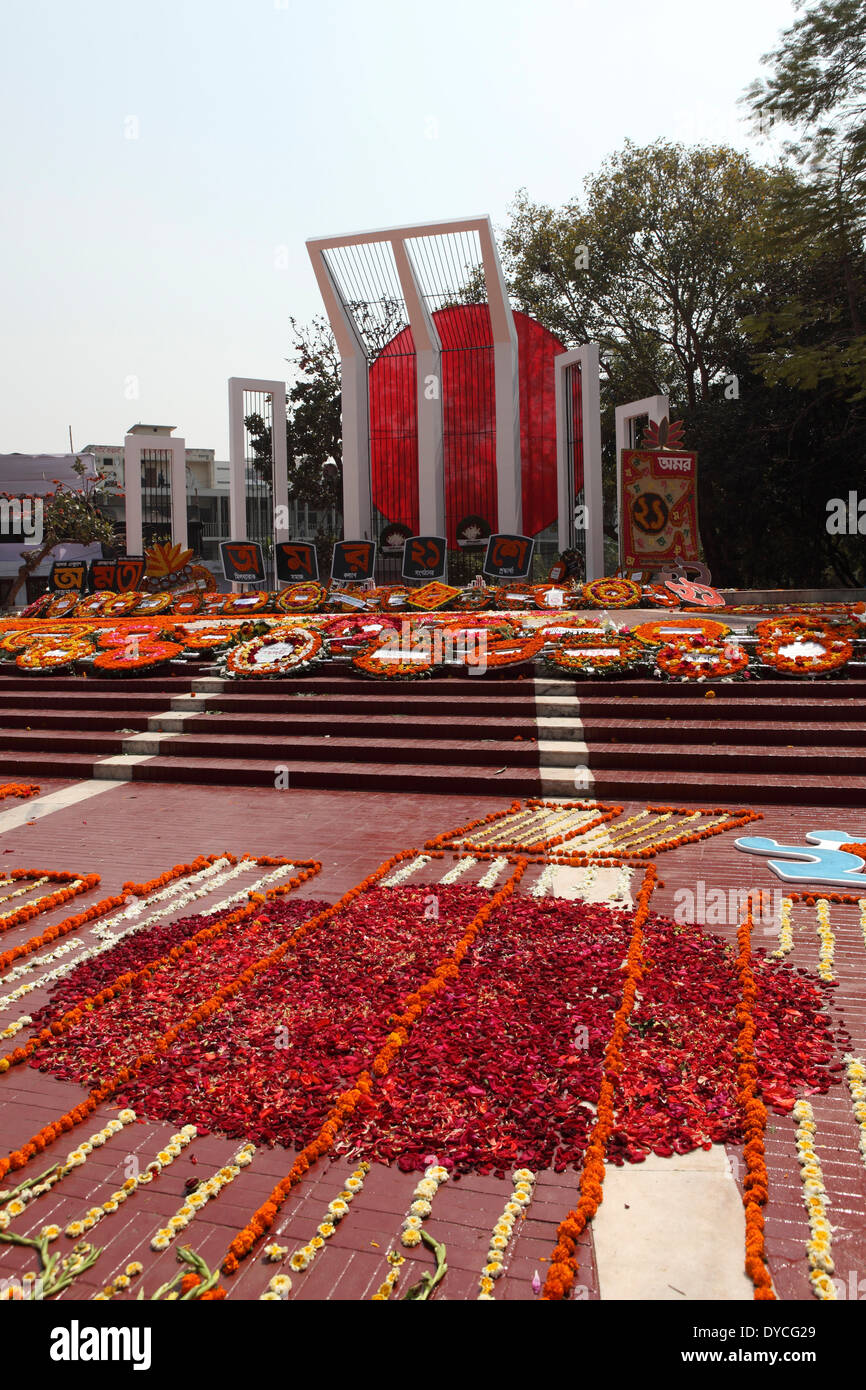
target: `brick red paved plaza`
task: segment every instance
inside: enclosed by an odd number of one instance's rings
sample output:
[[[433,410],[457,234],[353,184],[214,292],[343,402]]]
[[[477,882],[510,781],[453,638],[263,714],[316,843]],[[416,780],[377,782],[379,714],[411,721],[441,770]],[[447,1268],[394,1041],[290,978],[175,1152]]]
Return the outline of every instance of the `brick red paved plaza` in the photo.
[[[33,812],[18,828],[0,829],[0,865],[100,874],[99,887],[36,921],[40,931],[120,888],[127,879],[146,880],[181,862],[225,850],[321,861],[321,873],[296,890],[300,897],[333,902],[398,850],[421,847],[430,837],[509,804],[509,798],[156,784],[131,781],[39,819]],[[350,1212],[306,1274],[294,1278],[290,1299],[369,1299],[388,1272],[387,1252],[399,1246],[400,1228],[419,1175],[375,1164]],[[91,1238],[106,1248],[98,1261],[62,1298],[90,1297],[131,1260],[142,1260],[147,1291],[176,1272],[175,1251],[152,1252],[150,1238],[182,1204],[186,1180],[208,1175],[236,1151],[238,1142],[212,1133],[197,1142],[125,1208],[106,1218]],[[823,1175],[829,1197],[836,1277],[855,1287],[866,1266],[866,1168],[858,1152],[858,1131],[844,1079],[825,1094],[810,1097],[819,1134]],[[776,1294],[781,1300],[811,1300],[805,1246],[810,1234],[798,1168],[794,1120],[771,1110],[765,1135],[770,1198],[765,1209],[767,1258]],[[447,1246],[448,1276],[435,1297],[447,1300],[475,1299],[490,1234],[512,1189],[510,1179],[467,1174],[442,1186],[428,1230]],[[726,832],[661,854],[653,910],[672,916],[677,890],[761,888],[771,893],[779,885],[762,860],[736,852],[736,832]],[[550,1258],[559,1224],[578,1200],[578,1172],[542,1172],[495,1294],[499,1300],[533,1300]],[[62,1228],[122,1181],[121,1159],[135,1153],[145,1165],[172,1133],[172,1124],[139,1120],[116,1144],[95,1152],[54,1191],[38,1199],[38,1228],[52,1221]],[[231,1240],[290,1167],[294,1156],[278,1146],[261,1149],[234,1184],[197,1215],[188,1241],[213,1268],[221,1261]],[[86,1089],[24,1064],[0,1078],[0,1153],[6,1154],[86,1097]],[[832,1022],[847,1029],[854,1056],[866,1054],[866,951],[857,906],[833,908],[837,987],[826,993]],[[269,1238],[293,1249],[309,1240],[354,1165],[343,1157],[316,1163],[283,1205]],[[765,818],[748,829],[787,843],[802,843],[806,830],[839,825],[862,841],[863,822],[847,808],[756,806]],[[258,1299],[274,1271],[257,1253],[222,1283],[229,1299]],[[591,1224],[580,1240],[579,1297],[599,1298]],[[818,936],[800,927],[789,962],[815,976]],[[11,1246],[0,1253],[0,1276],[9,1279],[33,1267],[32,1252]],[[0,1028],[24,1010],[33,1016],[49,995],[40,988],[0,1017]],[[115,1116],[118,1106],[107,1101],[77,1132],[83,1138]],[[31,1173],[66,1155],[65,1137],[31,1162]],[[30,938],[37,926],[28,922],[5,933],[4,950]],[[422,1272],[432,1266],[424,1246],[400,1252]],[[42,778],[39,801],[72,783]],[[413,881],[434,883],[441,870],[433,861]],[[736,922],[708,928],[734,942]],[[642,810],[644,802],[624,804],[625,817]],[[206,915],[211,898],[203,897],[192,911]],[[1,810],[35,805],[7,800]]]

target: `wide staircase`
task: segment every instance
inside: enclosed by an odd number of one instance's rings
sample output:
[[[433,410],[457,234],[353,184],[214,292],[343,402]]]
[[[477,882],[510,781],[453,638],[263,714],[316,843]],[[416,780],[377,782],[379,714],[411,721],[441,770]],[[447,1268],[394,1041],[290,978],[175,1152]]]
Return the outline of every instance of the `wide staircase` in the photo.
[[[0,674],[0,747],[3,779],[110,778],[238,785],[500,795],[550,795],[742,805],[775,802],[854,807],[866,814],[866,681],[782,681],[704,685],[651,681],[557,680],[530,665],[479,677],[452,675],[389,685],[356,678],[336,667],[292,680],[223,682],[203,665],[182,676],[108,680]]]

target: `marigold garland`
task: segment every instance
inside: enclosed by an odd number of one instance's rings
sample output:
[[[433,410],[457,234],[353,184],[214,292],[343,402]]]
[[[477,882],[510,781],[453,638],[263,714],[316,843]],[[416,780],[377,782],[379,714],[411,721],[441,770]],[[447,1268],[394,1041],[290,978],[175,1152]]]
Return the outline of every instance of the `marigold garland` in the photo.
[[[649,903],[658,880],[654,864],[648,864],[637,896],[630,943],[624,968],[625,978],[621,1003],[614,1017],[613,1029],[605,1050],[601,1085],[597,1102],[596,1117],[587,1147],[580,1179],[578,1204],[558,1227],[557,1238],[542,1294],[544,1301],[557,1301],[567,1297],[574,1285],[579,1266],[576,1254],[578,1240],[586,1226],[593,1218],[603,1198],[606,1147],[615,1124],[614,1097],[623,1066],[622,1048],[629,1028],[629,1021],[644,968],[642,927],[649,914]]]
[[[755,1029],[754,1008],[757,997],[757,987],[751,965],[752,901],[750,896],[745,919],[737,930],[738,957],[737,964],[741,987],[741,998],[737,1010],[737,1021],[740,1026],[738,1045],[738,1095],[743,1113],[743,1131],[746,1174],[743,1185],[746,1229],[746,1252],[745,1269],[753,1282],[756,1300],[775,1300],[765,1252],[763,1207],[768,1199],[768,1176],[765,1159],[764,1137],[767,1112],[759,1093],[755,1047]]]
[[[730,678],[747,672],[749,664],[747,652],[742,646],[729,644],[724,647],[699,640],[676,642],[658,649],[655,658],[658,669],[671,678],[686,679],[699,681]]]
[[[371,1066],[357,1077],[353,1085],[338,1096],[316,1138],[303,1148],[289,1171],[230,1245],[222,1264],[223,1274],[233,1274],[259,1239],[271,1226],[280,1208],[292,1190],[318,1158],[329,1152],[342,1126],[375,1084],[374,1079],[386,1075],[418,1018],[424,1013],[428,1005],[458,972],[460,965],[488,919],[513,892],[525,872],[527,861],[521,859],[507,882],[475,915],[455,948],[442,962],[427,982],[404,998],[402,1013],[393,1012],[390,1016],[391,1031]],[[332,915],[373,881],[383,876],[398,859],[413,856],[416,851],[407,851],[387,861],[371,879],[352,891],[321,916]]]
[[[670,646],[680,641],[687,641],[697,636],[710,644],[730,635],[731,629],[726,624],[714,620],[695,617],[686,619],[669,619],[655,620],[639,624],[634,627],[632,635],[642,643],[652,646]]]
[[[0,933],[4,933],[37,916],[45,913],[79,895],[89,892],[100,883],[99,874],[77,875],[63,871],[33,870],[15,870],[9,875],[10,879],[39,879],[67,884],[67,886],[42,896],[33,902],[27,903],[13,911],[0,916]],[[3,959],[0,955],[0,968]]]
[[[619,609],[635,607],[641,602],[641,586],[634,581],[621,578],[609,577],[589,581],[583,585],[582,594],[587,604],[596,608],[612,608]]]
[[[335,908],[308,920],[282,945],[220,988],[207,1000],[156,1039],[150,1052],[142,1053],[127,1066],[122,1067],[89,1093],[86,1100],[39,1130],[27,1143],[0,1160],[0,1179],[11,1169],[20,1169],[37,1153],[43,1151],[59,1134],[76,1126],[150,1062],[157,1060],[179,1036],[191,1030],[218,1011],[256,976],[277,963],[298,940],[336,910],[339,904]],[[157,963],[151,962],[140,970],[118,976],[113,983],[66,1014],[38,1035],[39,1041],[44,1041],[69,1027],[89,1009],[129,989],[144,973],[157,968]],[[207,939],[214,940],[238,922],[254,915],[260,910],[261,895],[255,895],[254,900],[211,927],[205,928],[172,950],[165,959],[175,959],[193,949]],[[310,860],[288,884],[267,891],[266,897],[288,893],[320,871],[321,864]],[[0,1059],[0,1073],[28,1057],[32,1050],[30,1044]],[[359,889],[349,891],[356,897]]]

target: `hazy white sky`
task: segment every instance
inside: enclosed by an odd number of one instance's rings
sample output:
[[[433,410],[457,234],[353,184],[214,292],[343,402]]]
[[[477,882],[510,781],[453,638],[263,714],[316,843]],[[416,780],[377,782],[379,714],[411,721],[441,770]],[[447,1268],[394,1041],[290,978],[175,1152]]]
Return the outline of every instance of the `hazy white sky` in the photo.
[[[0,452],[63,452],[72,426],[74,443],[118,443],[134,422],[175,424],[188,443],[227,457],[227,377],[234,375],[280,378],[287,374],[290,313],[303,321],[323,311],[304,244],[306,237],[487,212],[500,224],[516,188],[555,205],[580,192],[581,180],[626,139],[722,140],[750,147],[737,99],[795,12],[791,0],[651,0],[298,0],[4,0],[0,60],[0,266]]]

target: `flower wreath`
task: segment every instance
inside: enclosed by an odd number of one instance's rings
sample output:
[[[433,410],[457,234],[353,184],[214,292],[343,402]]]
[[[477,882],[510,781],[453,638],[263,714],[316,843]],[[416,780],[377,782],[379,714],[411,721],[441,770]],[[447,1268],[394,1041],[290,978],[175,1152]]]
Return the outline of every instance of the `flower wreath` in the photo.
[[[468,587],[462,590],[453,601],[453,609],[459,612],[474,612],[486,610],[496,601],[494,595],[488,588]]]
[[[133,621],[114,628],[96,628],[95,633],[99,649],[127,646],[131,638],[137,638],[140,645],[146,642],[159,641],[164,628],[159,622]],[[171,635],[165,640],[178,640]]]
[[[401,640],[395,642],[394,632],[385,632],[352,658],[352,665],[365,675],[378,679],[413,679],[430,676],[435,664],[432,646],[429,642],[422,646],[413,644],[407,649]],[[391,649],[391,659],[379,655],[385,649]]]
[[[105,603],[98,616],[115,617],[123,617],[134,609],[141,597],[140,593],[136,591],[130,591],[112,595],[110,601]]]
[[[634,581],[622,578],[608,577],[589,581],[583,585],[582,592],[583,598],[589,606],[600,608],[625,608],[638,606],[641,599],[641,586]]]
[[[90,655],[92,650],[91,644],[86,638],[71,634],[54,637],[39,638],[23,650],[16,658],[16,666],[21,670],[33,673],[56,670],[69,666],[74,662]]]
[[[207,592],[202,595],[201,613],[208,616],[220,614],[225,612],[234,595],[231,593]]]
[[[54,642],[75,636],[80,637],[87,637],[91,631],[90,625],[66,624],[54,626],[46,623],[41,631],[39,627],[23,629],[17,628],[4,633],[0,639],[0,652],[10,655],[15,655],[36,643]]]
[[[802,676],[822,675],[838,670],[847,665],[853,653],[853,643],[846,637],[832,635],[829,630],[822,631],[817,628],[789,628],[770,637],[763,637],[758,641],[757,654],[762,664],[778,673]]]
[[[50,601],[41,615],[52,619],[65,617],[71,614],[81,600],[81,594],[78,590],[71,592],[63,592],[52,596]]]
[[[356,613],[333,617],[326,621],[321,630],[323,635],[328,639],[331,654],[340,654],[350,649],[369,645],[371,641],[378,639],[383,631],[398,629],[398,623],[391,615],[363,614]]]
[[[698,639],[687,645],[682,642],[664,646],[657,652],[655,657],[658,668],[670,677],[695,680],[718,679],[736,676],[748,670],[748,654],[744,648],[736,644],[719,645]]]
[[[174,599],[172,610],[173,615],[178,616],[194,615],[202,610],[204,595],[198,592],[191,592]]]
[[[512,637],[496,638],[486,646],[486,667],[490,669],[532,660],[541,652],[545,639],[542,631],[538,630],[531,631],[525,629],[517,631]]]
[[[134,644],[133,654],[129,654],[129,638],[120,645],[112,645],[100,651],[94,658],[90,671],[96,675],[120,675],[143,672],[163,665],[181,654],[182,648],[180,644],[169,641],[156,640],[145,637],[139,642]]]
[[[501,609],[510,610],[518,609],[523,610],[531,609],[534,605],[533,591],[535,587],[526,582],[517,582],[510,585],[496,588],[494,592],[496,607]]]
[[[185,649],[193,651],[206,651],[215,648],[229,645],[236,636],[236,627],[231,625],[210,624],[203,622],[199,624],[180,624],[171,632],[171,639],[182,644]]]
[[[97,617],[106,615],[109,611],[109,605],[122,597],[113,591],[103,590],[79,599],[75,609],[74,617]],[[114,614],[128,612],[135,604],[141,595],[136,595],[132,605],[124,603],[123,608],[114,610]]]
[[[136,615],[148,615],[161,613],[170,609],[175,601],[171,593],[162,592],[146,594],[140,597],[133,610]]]
[[[227,601],[222,611],[227,615],[259,613],[268,608],[273,602],[272,595],[267,591],[252,591],[227,595]]]
[[[280,592],[276,600],[276,609],[280,612],[286,613],[297,612],[312,612],[322,607],[327,591],[323,585],[317,581],[307,581],[299,583],[291,584]]]
[[[315,630],[295,627],[276,627],[266,634],[234,647],[225,658],[226,675],[237,678],[261,678],[278,677],[304,669],[319,656],[322,646],[322,635]]]
[[[730,635],[731,629],[725,624],[715,620],[689,617],[690,618],[656,620],[638,624],[633,630],[634,637],[644,644],[652,646],[671,646],[681,642],[689,642],[700,636],[706,643],[714,643],[720,639]]]
[[[662,584],[649,584],[642,587],[642,597],[647,606],[658,608],[679,608],[679,599]]]
[[[550,665],[557,670],[593,674],[600,671],[607,675],[627,675],[640,667],[645,655],[643,647],[630,633],[610,633],[599,626],[596,631],[591,631],[587,637],[581,638],[581,628],[575,628],[573,636],[557,643],[547,659]]]
[[[803,614],[778,616],[763,620],[756,625],[755,632],[760,641],[770,641],[778,637],[796,638],[800,637],[815,641],[830,642],[838,638],[852,640],[862,635],[858,624],[831,621],[818,616]]]
[[[54,596],[50,591],[41,595],[36,599],[24,608],[18,616],[23,619],[27,619],[39,617],[51,602]]]
[[[533,587],[533,596],[536,607],[547,613],[558,610],[571,610],[584,606],[582,589],[575,588],[566,583],[551,583]],[[556,605],[548,603],[548,595],[555,591],[561,592],[563,596],[562,604]]]

